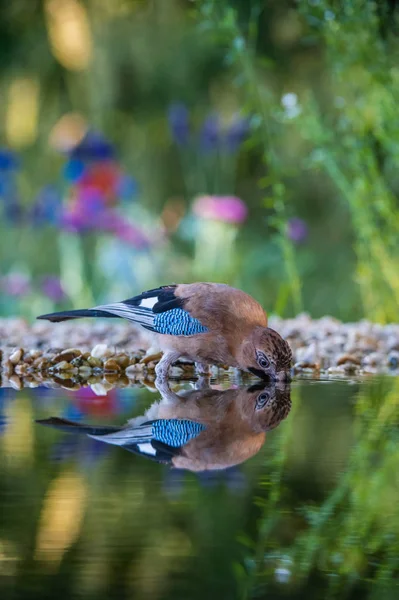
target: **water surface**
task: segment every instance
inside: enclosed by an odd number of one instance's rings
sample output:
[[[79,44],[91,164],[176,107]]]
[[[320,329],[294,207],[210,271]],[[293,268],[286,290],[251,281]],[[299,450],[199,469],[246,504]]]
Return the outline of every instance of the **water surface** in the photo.
[[[398,379],[377,378],[360,381],[293,381],[288,398],[286,392],[259,398],[260,390],[237,390],[230,381],[214,382],[215,399],[202,400],[200,391],[193,397],[189,382],[178,387],[188,397],[177,406],[161,404],[164,418],[208,419],[207,430],[216,427],[212,445],[205,437],[190,441],[192,454],[175,468],[177,454],[160,454],[162,462],[83,435],[69,434],[34,422],[51,416],[98,425],[120,425],[143,414],[152,406],[148,418],[160,418],[159,393],[143,388],[112,389],[104,396],[97,396],[90,388],[74,391],[46,388],[20,390],[0,389],[0,594],[6,600],[83,598],[87,599],[248,598],[397,598],[396,579],[399,568],[399,440]],[[144,418],[134,421],[137,427]]]

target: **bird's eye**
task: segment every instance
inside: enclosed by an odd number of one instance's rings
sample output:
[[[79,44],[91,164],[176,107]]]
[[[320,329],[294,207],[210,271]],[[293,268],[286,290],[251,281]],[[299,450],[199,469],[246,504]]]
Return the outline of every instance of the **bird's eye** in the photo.
[[[263,392],[257,397],[256,402],[256,407],[255,405],[256,410],[260,410],[261,409],[267,404],[270,399],[270,394],[267,392]]]
[[[267,357],[263,352],[257,351],[257,361],[259,365],[262,369],[268,369],[270,366],[270,361]]]

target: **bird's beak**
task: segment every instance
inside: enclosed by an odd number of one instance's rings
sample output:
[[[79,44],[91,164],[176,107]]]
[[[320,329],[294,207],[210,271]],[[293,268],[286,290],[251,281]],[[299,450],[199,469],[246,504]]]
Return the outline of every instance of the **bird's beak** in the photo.
[[[258,369],[250,367],[248,367],[248,371],[254,375],[266,381],[270,381],[272,382],[277,381],[277,376],[274,372],[266,373],[265,371]]]
[[[290,371],[281,371],[277,373],[276,376],[275,380],[278,382],[287,382],[291,381],[292,378],[291,373]]]

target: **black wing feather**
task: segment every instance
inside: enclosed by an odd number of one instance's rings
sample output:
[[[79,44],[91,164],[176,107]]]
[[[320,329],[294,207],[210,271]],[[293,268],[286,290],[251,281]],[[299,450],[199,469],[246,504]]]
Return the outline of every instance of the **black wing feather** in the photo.
[[[124,304],[132,306],[139,306],[144,299],[157,298],[157,300],[152,309],[152,313],[162,313],[177,308],[183,308],[184,304],[184,299],[175,296],[175,291],[178,285],[174,284],[172,285],[162,286],[142,293],[139,295],[123,301]]]

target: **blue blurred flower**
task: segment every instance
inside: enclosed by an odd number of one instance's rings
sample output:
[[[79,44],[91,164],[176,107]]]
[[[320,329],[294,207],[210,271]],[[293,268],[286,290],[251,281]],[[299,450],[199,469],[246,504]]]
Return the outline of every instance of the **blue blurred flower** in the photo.
[[[84,161],[85,160],[109,160],[115,157],[114,147],[101,133],[94,131],[88,131],[81,141],[70,151],[69,155],[71,159]]]
[[[18,198],[17,187],[16,183],[15,172],[19,165],[18,159],[14,153],[6,149],[0,149],[0,196],[3,206],[2,215],[7,222],[12,223],[17,223],[23,221],[23,210]]]
[[[129,200],[133,197],[137,195],[138,189],[137,183],[134,178],[128,175],[121,175],[118,182],[117,187],[116,193],[119,198],[123,200]]]
[[[43,188],[39,193],[30,212],[30,219],[33,225],[58,225],[60,221],[62,205],[61,197],[58,191],[55,187],[48,185]]]
[[[3,205],[2,213],[5,219],[8,223],[17,224],[24,222],[24,209],[17,200],[13,198],[14,199],[6,199]]]
[[[220,138],[220,126],[218,117],[215,114],[210,115],[204,120],[202,128],[200,132],[200,145],[201,149],[205,152],[209,152],[215,150],[218,146]]]
[[[3,148],[4,149],[0,149],[0,171],[12,171],[16,170],[19,166],[19,162],[15,153]]]
[[[179,145],[185,145],[189,140],[190,135],[189,112],[186,106],[180,102],[175,104],[171,105],[168,111],[168,118],[170,130],[174,141]]]
[[[244,141],[248,134],[249,130],[249,123],[248,119],[237,117],[230,126],[226,133],[225,140],[228,150],[232,152],[236,152]]]
[[[75,158],[68,160],[64,166],[63,173],[65,179],[70,182],[74,183],[80,180],[84,174],[86,169],[85,163],[80,159]]]

